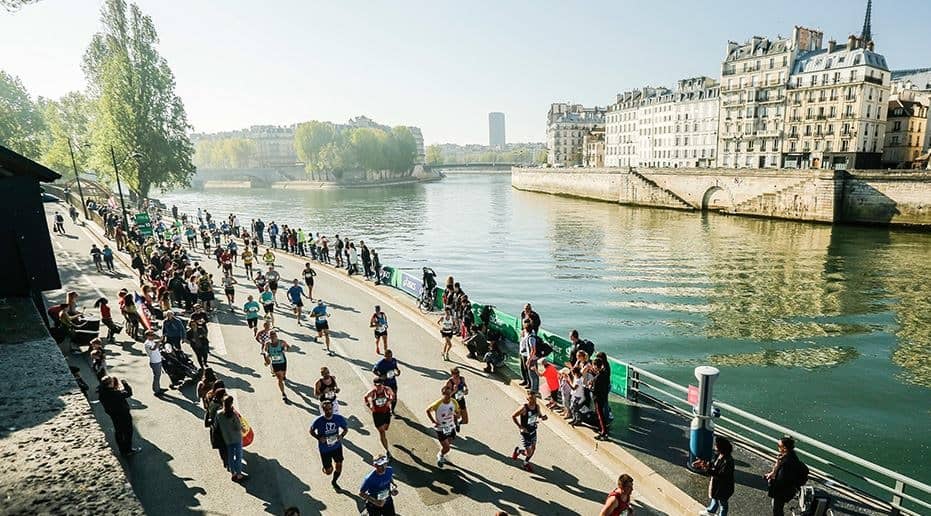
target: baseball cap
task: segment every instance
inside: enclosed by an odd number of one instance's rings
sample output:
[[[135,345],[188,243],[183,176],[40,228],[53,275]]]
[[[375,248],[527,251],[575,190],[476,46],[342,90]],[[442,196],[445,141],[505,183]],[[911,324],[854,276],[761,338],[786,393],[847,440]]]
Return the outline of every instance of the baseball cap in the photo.
[[[389,463],[389,459],[384,455],[382,455],[375,458],[372,463],[375,466],[385,466]]]

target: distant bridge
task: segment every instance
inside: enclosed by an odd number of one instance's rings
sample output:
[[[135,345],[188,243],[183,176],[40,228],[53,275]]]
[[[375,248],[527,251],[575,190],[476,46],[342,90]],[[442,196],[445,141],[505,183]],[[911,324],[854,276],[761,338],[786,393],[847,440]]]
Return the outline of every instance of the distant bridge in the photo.
[[[472,162],[474,163],[452,164],[430,165],[424,165],[425,170],[442,170],[465,169],[507,170],[515,166],[529,165],[526,163],[500,162]]]

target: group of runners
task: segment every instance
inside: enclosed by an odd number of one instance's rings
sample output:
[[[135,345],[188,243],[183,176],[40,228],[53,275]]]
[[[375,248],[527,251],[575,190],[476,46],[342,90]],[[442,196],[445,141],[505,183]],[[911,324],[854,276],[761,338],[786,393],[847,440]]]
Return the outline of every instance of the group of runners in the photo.
[[[328,307],[322,299],[314,299],[314,288],[317,274],[309,261],[305,263],[299,278],[283,280],[275,251],[267,247],[260,256],[257,247],[264,240],[253,225],[251,233],[234,222],[232,216],[213,231],[207,229],[216,249],[205,246],[205,255],[213,255],[222,274],[221,283],[230,311],[236,311],[236,269],[241,267],[246,279],[255,284],[256,292],[248,294],[242,308],[247,327],[251,329],[265,363],[275,378],[283,400],[287,402],[286,387],[289,345],[279,334],[275,320],[279,288],[288,283],[286,297],[298,325],[304,325],[304,299],[314,305],[307,315],[316,331],[316,341],[324,345],[328,355],[332,356]],[[369,317],[369,326],[373,332],[375,351],[379,358],[372,366],[373,382],[362,399],[365,409],[370,413],[384,451],[372,460],[373,469],[362,483],[359,495],[365,502],[368,515],[394,515],[393,497],[397,494],[397,486],[393,479],[388,431],[398,405],[398,381],[402,371],[388,340],[388,317],[380,306],[375,306]],[[193,222],[162,224],[168,229],[158,233],[158,237],[135,243],[139,251],[136,256],[145,262],[139,274],[143,284],[152,281],[152,262],[171,257],[193,268],[193,277],[182,277],[196,293],[197,309],[214,310],[213,276],[187,254],[197,252],[197,233]],[[335,377],[325,365],[313,386],[321,414],[310,424],[309,435],[317,441],[322,473],[331,477],[331,484],[338,490],[344,457],[342,442],[349,430],[346,416],[340,413],[339,388]],[[446,465],[455,439],[469,421],[466,399],[469,387],[459,368],[453,367],[438,389],[439,398],[424,408],[426,416],[433,425],[438,443],[436,465],[440,468]],[[538,424],[547,418],[532,391],[510,418],[517,428],[518,442],[511,455],[513,460],[521,460],[525,470],[533,472],[531,461],[536,449]],[[454,318],[448,311],[439,321],[444,342],[443,356],[447,359],[453,335],[458,333],[462,312],[458,311]],[[243,480],[246,476],[240,471],[231,470],[235,481]],[[255,263],[259,255],[267,270],[256,270]],[[315,254],[323,264],[329,261],[321,251]],[[183,307],[186,299],[169,298]],[[188,236],[186,252],[180,235]],[[223,411],[225,401],[220,399],[218,410]],[[468,306],[468,299],[462,294],[463,306]],[[200,219],[201,227],[213,222]],[[166,280],[163,288],[172,293]],[[97,252],[91,251],[96,263]]]

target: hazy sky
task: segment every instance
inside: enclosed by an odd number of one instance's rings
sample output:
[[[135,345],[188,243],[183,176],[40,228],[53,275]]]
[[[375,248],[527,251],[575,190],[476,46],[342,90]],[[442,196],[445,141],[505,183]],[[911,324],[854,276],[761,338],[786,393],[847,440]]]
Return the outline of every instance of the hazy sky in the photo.
[[[700,75],[717,76],[727,39],[744,40],[752,35],[789,35],[794,24],[819,28],[840,41],[861,28],[866,0],[760,2],[739,0],[641,2],[624,0],[578,2],[488,1],[212,0],[138,0],[140,7],[153,18],[161,39],[160,51],[172,68],[191,123],[198,132],[234,129],[256,124],[284,124],[313,119],[341,121],[363,113],[383,123],[421,126],[426,142],[487,143],[487,112],[505,112],[508,142],[545,140],[545,115],[550,102],[565,101],[604,105],[619,91],[645,84],[673,85],[678,78]],[[99,0],[44,0],[13,13],[0,12],[0,68],[20,77],[32,94],[55,97],[85,85],[80,60],[92,34],[99,28]],[[931,0],[876,0],[873,11],[873,36],[892,69],[931,67]]]

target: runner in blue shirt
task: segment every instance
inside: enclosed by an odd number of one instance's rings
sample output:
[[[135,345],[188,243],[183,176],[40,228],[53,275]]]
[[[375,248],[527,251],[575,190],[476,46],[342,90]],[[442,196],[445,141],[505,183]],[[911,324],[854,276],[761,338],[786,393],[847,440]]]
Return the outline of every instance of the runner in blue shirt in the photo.
[[[397,487],[393,480],[393,469],[388,465],[388,457],[380,456],[373,460],[374,470],[366,476],[361,486],[359,495],[366,503],[366,509],[369,516],[395,516],[395,510],[392,497],[398,495]]]
[[[344,459],[341,441],[348,431],[348,423],[344,417],[333,413],[333,404],[331,400],[326,399],[321,402],[323,414],[314,419],[310,427],[310,433],[318,442],[318,447],[323,467],[323,472],[327,475],[334,474],[331,483],[334,489],[339,490],[338,481],[342,471],[342,464]],[[335,461],[335,472],[333,467]]]
[[[322,336],[325,340],[325,343],[328,354],[332,357],[333,353],[330,348],[330,335],[328,321],[327,319],[329,315],[327,311],[327,307],[323,300],[318,300],[317,306],[313,309],[311,314],[315,319],[315,327],[318,333],[317,343]]]
[[[293,279],[293,285],[287,290],[287,295],[292,305],[293,311],[296,317],[298,326],[301,326],[301,313],[303,305],[302,297],[310,299],[304,292],[302,287],[300,285],[298,279]]]
[[[252,295],[247,296],[247,302],[242,306],[245,313],[247,322],[249,328],[253,329],[254,335],[258,332],[258,321],[260,316],[259,313],[260,307],[259,303],[255,301]]]
[[[383,358],[378,361],[373,367],[372,371],[382,379],[383,384],[391,388],[395,395],[392,401],[392,413],[393,415],[397,402],[398,385],[396,379],[400,372],[397,359],[394,358],[392,350],[386,349]]]

